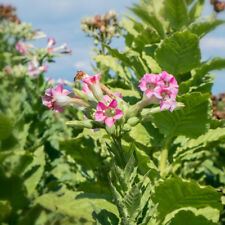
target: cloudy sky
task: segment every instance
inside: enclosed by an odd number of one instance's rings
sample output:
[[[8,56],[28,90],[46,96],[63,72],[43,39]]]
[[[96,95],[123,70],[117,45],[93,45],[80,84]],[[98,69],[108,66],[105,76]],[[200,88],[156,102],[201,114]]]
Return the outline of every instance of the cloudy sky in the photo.
[[[127,11],[126,7],[131,5],[134,2],[138,2],[138,0],[57,0],[3,0],[2,3],[14,5],[17,9],[19,17],[23,22],[32,23],[35,29],[40,29],[49,37],[54,37],[59,45],[66,42],[69,48],[73,51],[73,55],[67,55],[57,58],[56,63],[50,64],[47,76],[55,79],[60,78],[66,79],[72,81],[74,75],[77,70],[82,69],[90,73],[92,73],[90,65],[91,59],[90,52],[91,54],[92,40],[89,38],[85,37],[85,35],[80,29],[80,19],[86,16],[92,16],[97,13],[102,14],[111,9],[115,9],[119,14],[120,16]],[[225,59],[225,26],[218,27],[218,29],[202,39],[201,46],[203,60],[209,59],[215,56],[224,57]],[[217,75],[213,89],[213,93],[217,94],[225,90],[225,70],[219,72],[215,72]],[[123,40],[114,39],[112,45],[116,48],[122,49],[123,44]],[[205,16],[209,15],[212,11],[211,5],[209,4],[210,0],[205,0],[207,3],[204,12]],[[38,45],[44,47],[46,44],[46,40],[38,42]],[[217,16],[222,19],[225,19],[225,12],[224,12]]]

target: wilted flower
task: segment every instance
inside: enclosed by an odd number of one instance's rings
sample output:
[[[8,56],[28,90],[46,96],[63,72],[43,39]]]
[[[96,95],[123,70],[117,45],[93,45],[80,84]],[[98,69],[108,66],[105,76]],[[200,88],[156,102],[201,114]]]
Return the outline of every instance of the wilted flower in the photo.
[[[20,40],[16,45],[16,50],[22,54],[26,54],[27,53],[27,49],[26,44],[22,41]]]
[[[99,102],[97,106],[97,112],[95,114],[95,120],[98,121],[105,121],[106,125],[110,128],[115,122],[115,120],[117,120],[121,118],[124,114],[123,114],[122,110],[118,109],[117,106],[117,102],[114,98],[108,106],[106,106],[103,102]]]

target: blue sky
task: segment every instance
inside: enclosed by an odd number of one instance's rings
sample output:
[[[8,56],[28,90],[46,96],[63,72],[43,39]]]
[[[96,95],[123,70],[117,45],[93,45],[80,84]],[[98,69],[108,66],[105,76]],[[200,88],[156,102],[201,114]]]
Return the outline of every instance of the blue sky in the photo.
[[[91,59],[91,48],[93,45],[92,40],[86,37],[80,28],[80,19],[86,16],[92,16],[97,13],[102,14],[111,9],[115,9],[121,17],[124,12],[128,12],[126,7],[131,5],[134,2],[138,2],[138,0],[76,0],[3,0],[2,3],[14,5],[17,9],[19,17],[23,22],[31,23],[35,29],[40,29],[49,37],[54,37],[59,45],[67,42],[69,48],[73,51],[73,55],[67,55],[57,58],[55,63],[49,65],[49,70],[47,76],[55,79],[62,78],[72,81],[77,70],[81,69],[87,72],[92,73],[90,65]],[[215,56],[224,57],[225,59],[225,26],[221,26],[216,30],[202,39],[201,43],[202,59],[205,60],[209,59]],[[217,94],[225,90],[225,70],[219,72],[215,72],[217,76],[215,82],[212,93]],[[123,45],[123,40],[113,39],[112,46],[116,48],[121,49]],[[210,0],[205,0],[207,3],[203,15],[208,16],[212,11],[211,5],[209,4]],[[47,44],[45,39],[37,44],[44,47]],[[222,19],[225,19],[225,11],[217,16]]]

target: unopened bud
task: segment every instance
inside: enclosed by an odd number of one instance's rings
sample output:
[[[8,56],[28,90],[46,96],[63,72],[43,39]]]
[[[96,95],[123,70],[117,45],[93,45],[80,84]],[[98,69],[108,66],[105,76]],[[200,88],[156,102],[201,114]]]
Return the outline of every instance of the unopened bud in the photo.
[[[127,122],[130,126],[136,126],[140,121],[141,120],[137,117],[131,117],[133,118],[129,118]]]
[[[83,120],[85,121],[73,120],[75,121],[70,121],[66,122],[67,125],[73,127],[77,129],[81,129],[86,128],[92,129],[93,127],[93,121],[91,120]]]

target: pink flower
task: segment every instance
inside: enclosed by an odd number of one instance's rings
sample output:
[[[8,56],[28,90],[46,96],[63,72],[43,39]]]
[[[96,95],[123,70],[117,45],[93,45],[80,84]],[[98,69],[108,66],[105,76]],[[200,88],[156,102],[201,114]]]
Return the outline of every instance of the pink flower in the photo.
[[[16,50],[22,54],[26,54],[27,53],[27,49],[26,44],[22,41],[20,40],[16,45]]]
[[[63,89],[63,85],[61,84],[60,84],[54,88],[51,88],[47,89],[44,96],[42,96],[42,103],[51,109],[51,110],[55,110],[57,112],[62,112],[63,110],[63,106],[64,106],[68,105],[72,103],[72,99],[68,96],[71,92],[65,89]]]
[[[48,83],[52,84],[56,83],[55,82],[53,78],[47,78]]]
[[[82,89],[85,94],[89,99],[94,100],[95,100],[95,98],[92,93],[92,92],[89,88],[87,84],[84,84],[82,87]]]
[[[54,38],[50,37],[49,39],[48,37],[48,41],[47,48],[51,48],[55,46],[56,42]]]
[[[112,100],[112,98],[107,95],[104,95],[103,98],[105,103],[110,103]],[[120,93],[114,92],[116,93],[112,93],[122,99],[123,98],[121,93]]]
[[[98,81],[100,81],[101,73],[100,73],[96,75],[93,75],[92,77],[88,75],[85,75],[82,79],[83,82],[88,85],[88,87],[92,92],[94,96],[98,101],[102,101],[103,97],[103,95],[102,90],[100,86],[100,82]]]
[[[28,74],[33,77],[36,78],[38,77],[36,76],[40,75],[38,74],[44,71],[47,71],[47,68],[45,64],[42,64],[42,66],[39,66],[39,64],[37,60],[35,59],[36,60],[31,60],[33,61],[29,62],[28,67]]]
[[[115,123],[115,120],[119,119],[124,115],[122,111],[121,110],[117,108],[117,102],[114,98],[108,106],[106,106],[103,102],[99,102],[97,106],[97,112],[95,114],[95,120],[98,121],[102,121],[104,120],[106,124],[109,128]]]
[[[161,98],[158,94],[158,93],[157,89],[163,84],[162,81],[161,77],[158,75],[152,74],[153,73],[149,74],[145,74],[143,78],[141,80],[141,84],[139,86],[142,91],[144,91],[147,97],[150,98],[154,95],[158,98],[160,99]]]
[[[164,71],[160,73],[162,74],[145,74],[143,78],[141,79],[141,83],[139,86],[142,91],[144,91],[146,96],[150,99],[149,104],[155,104],[159,103],[160,105],[160,109],[162,110],[166,109],[170,109],[171,113],[173,111],[177,103],[176,102],[176,97],[178,93],[178,85],[176,80],[175,77],[165,71]]]

